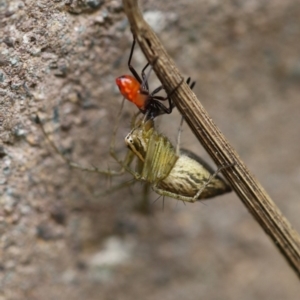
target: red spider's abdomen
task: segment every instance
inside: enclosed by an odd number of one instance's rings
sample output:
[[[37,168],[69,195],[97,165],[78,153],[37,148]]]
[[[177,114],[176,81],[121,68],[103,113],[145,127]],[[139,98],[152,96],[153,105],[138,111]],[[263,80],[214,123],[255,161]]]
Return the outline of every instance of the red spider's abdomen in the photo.
[[[148,95],[142,94],[140,90],[141,85],[135,77],[128,75],[124,75],[117,78],[116,79],[116,84],[117,84],[122,95],[128,100],[136,105],[139,109],[144,110],[145,108],[146,101],[148,97]]]

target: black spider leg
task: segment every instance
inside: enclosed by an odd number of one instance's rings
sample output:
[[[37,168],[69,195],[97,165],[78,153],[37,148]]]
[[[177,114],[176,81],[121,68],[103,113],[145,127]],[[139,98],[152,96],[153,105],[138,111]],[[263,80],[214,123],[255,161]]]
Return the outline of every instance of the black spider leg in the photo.
[[[163,89],[162,85],[155,89],[149,96],[148,105],[146,109],[147,113],[147,115],[150,115],[150,118],[154,118],[157,116],[165,113],[170,114],[175,106],[171,99],[171,96],[182,83],[184,81],[181,81],[168,95],[164,97],[160,96],[155,96],[155,93],[156,94]],[[190,86],[190,90],[194,88],[196,82],[194,80],[191,84],[191,79],[189,76],[186,81],[186,83]],[[166,101],[164,100],[168,100],[169,104],[169,107],[167,107],[160,102],[161,101]]]
[[[153,109],[154,107],[157,111],[156,112],[157,115],[166,113],[169,114],[170,114],[175,106],[171,99],[171,95],[175,92],[175,90],[181,85],[182,81],[173,91],[166,96],[165,97],[161,96],[154,96],[163,89],[165,88],[162,85],[156,88],[149,96],[149,109]],[[169,107],[167,107],[160,102],[161,101],[165,101],[168,100]]]
[[[144,109],[140,109],[140,112],[144,114],[145,116],[145,120],[150,119],[148,118],[153,119],[157,116],[166,113],[171,113],[173,107],[168,108],[161,103],[160,104],[160,100],[166,100],[167,98],[168,97],[156,96],[152,96],[154,95],[160,91],[164,87],[162,86],[157,87],[150,95],[148,90],[144,90],[142,89],[141,88],[140,93],[145,95],[148,96],[147,100],[147,104],[146,104]],[[170,104],[170,99],[169,102]]]
[[[155,108],[157,111],[157,115],[164,114],[164,113],[169,114],[171,113],[174,107],[174,105],[169,95],[165,96],[167,97],[159,96],[155,96],[155,94],[156,94],[163,89],[163,86],[160,86],[154,90],[149,96],[149,105],[148,103],[149,109],[151,109]],[[166,101],[164,100],[168,100],[168,103],[169,107],[167,107],[159,101]]]
[[[171,96],[177,89],[182,83],[184,81],[181,81],[166,97],[158,96],[153,96],[156,94],[161,90],[163,89],[163,87],[162,85],[155,89],[150,95],[153,98],[151,99],[155,99],[161,101],[169,100],[170,105],[173,109],[175,107],[174,103],[171,102],[170,99]],[[193,89],[196,83],[194,80],[190,85],[191,79],[189,76],[186,81],[186,82],[189,86],[191,90]]]
[[[159,57],[155,57],[155,58],[151,64],[151,65],[149,61],[142,70],[141,74],[143,79],[143,81],[141,85],[141,90],[147,91],[149,96],[149,87],[148,80],[150,76],[151,72],[153,68],[152,64],[153,65],[157,62],[158,58]],[[147,69],[149,65],[151,66],[151,68],[147,74],[145,74],[145,70]]]
[[[193,89],[196,83],[194,80],[190,85],[191,78],[189,77],[188,77],[186,82],[189,86],[191,90]]]
[[[135,69],[131,64],[131,62],[135,46],[136,42],[135,38],[133,38],[133,41],[129,57],[128,63],[128,67],[131,72],[134,76],[139,82],[141,84],[141,88],[144,90],[150,91],[149,90],[148,80],[149,76],[146,76],[145,72],[149,65],[150,65],[149,61],[142,70],[141,74],[141,78]]]
[[[128,67],[131,72],[135,78],[139,81],[140,84],[142,84],[142,80],[137,72],[131,64],[131,62],[134,50],[135,44],[136,42],[134,37],[133,41],[129,57],[128,63]],[[144,67],[143,72],[145,68],[146,69],[147,65],[146,64],[146,67]]]
[[[141,74],[143,79],[143,82],[141,84],[141,93],[146,94],[149,96],[150,96],[149,91],[149,86],[148,81],[150,77],[151,72],[153,69],[153,68],[152,64],[155,64],[158,59],[158,57],[156,57],[153,62],[151,65],[150,64],[149,61],[142,70]],[[151,67],[147,74],[145,74],[145,70],[147,69],[149,65]],[[156,88],[155,91],[151,93],[157,93]]]
[[[149,61],[142,70],[141,74],[142,76],[143,81],[142,82],[141,88],[146,90],[149,91],[148,78],[149,80],[150,72],[149,72],[146,76],[145,71],[148,67],[150,65]]]

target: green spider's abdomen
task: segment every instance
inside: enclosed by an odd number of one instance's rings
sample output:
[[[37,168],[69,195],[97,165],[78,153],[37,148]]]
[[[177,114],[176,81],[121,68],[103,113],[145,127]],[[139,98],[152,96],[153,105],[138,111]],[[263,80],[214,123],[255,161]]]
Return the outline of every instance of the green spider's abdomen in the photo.
[[[210,178],[211,172],[208,170],[201,164],[194,159],[186,155],[181,155],[170,172],[168,176],[157,184],[158,188],[177,194],[184,196],[190,197],[194,197],[200,189]],[[224,183],[225,182],[218,177],[215,177],[205,188],[201,194],[200,193],[199,199],[208,198],[228,192],[228,185]]]

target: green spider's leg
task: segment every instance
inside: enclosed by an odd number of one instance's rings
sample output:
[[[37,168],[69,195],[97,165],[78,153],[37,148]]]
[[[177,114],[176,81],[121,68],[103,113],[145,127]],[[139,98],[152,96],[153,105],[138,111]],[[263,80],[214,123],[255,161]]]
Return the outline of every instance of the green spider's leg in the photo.
[[[177,136],[176,149],[176,155],[179,156],[180,154],[180,142],[182,130],[183,124],[184,119],[182,115],[179,127]]]
[[[156,193],[162,196],[164,196],[179,200],[187,202],[191,202],[192,203],[196,201],[197,200],[193,198],[195,197],[191,197],[185,196],[171,192],[168,191],[163,189],[158,188],[156,185],[153,185],[152,188]]]
[[[160,195],[170,197],[175,199],[193,203],[200,200],[205,200],[211,198],[211,196],[216,196],[225,192],[227,192],[225,190],[221,192],[217,192],[217,189],[215,194],[208,197],[203,198],[199,199],[199,198],[202,193],[221,171],[226,168],[234,166],[234,163],[230,165],[222,166],[217,169],[214,173],[210,175],[209,179],[200,187],[199,185],[199,189],[198,192],[193,197],[189,196],[185,196],[177,193],[171,192],[167,190],[159,188],[155,185],[152,186],[153,190]],[[230,190],[229,186],[227,191],[231,191]]]
[[[106,196],[111,194],[118,190],[122,189],[126,187],[128,187],[132,185],[136,182],[135,180],[131,180],[129,181],[125,181],[111,187],[109,189],[104,191],[105,192],[95,193],[93,194],[94,196],[99,197]]]
[[[232,165],[221,166],[212,174],[208,180],[199,190],[193,198],[194,200],[195,198],[195,201],[199,198],[201,194],[204,190],[213,180],[222,170],[228,168],[228,167],[232,167],[234,165],[230,164]]]
[[[110,176],[118,176],[122,175],[125,171],[124,165],[129,164],[130,164],[133,158],[127,153],[126,157],[124,161],[121,161],[117,156],[115,152],[115,139],[117,131],[119,127],[120,117],[121,119],[121,113],[123,109],[124,103],[124,98],[123,100],[117,117],[117,121],[113,131],[113,133],[110,144],[110,155],[119,163],[122,168],[118,171],[114,170],[102,170],[98,168],[93,166],[91,167],[82,166],[66,157],[67,156],[63,155],[56,145],[50,138],[43,125],[42,124],[38,115],[37,116],[36,120],[39,125],[41,129],[43,134],[50,145],[54,150],[70,167],[84,171],[97,173]]]

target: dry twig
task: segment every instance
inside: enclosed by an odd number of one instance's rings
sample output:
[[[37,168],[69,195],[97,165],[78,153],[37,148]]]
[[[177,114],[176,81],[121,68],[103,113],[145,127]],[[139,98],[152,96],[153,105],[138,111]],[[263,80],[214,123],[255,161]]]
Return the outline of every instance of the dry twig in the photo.
[[[235,163],[232,168],[225,168],[222,172],[233,188],[241,200],[264,230],[268,234],[295,271],[300,277],[300,239],[298,234],[291,226],[264,190],[257,180],[249,171],[245,165],[240,159],[235,151],[227,141],[211,119],[187,84],[183,82],[179,88],[173,94],[172,99],[190,127],[201,143],[213,159],[217,166],[229,165]],[[150,63],[156,61],[153,67],[156,74],[167,91],[173,91],[182,81],[182,77],[174,63],[168,55],[155,34],[149,26],[144,20],[140,10],[139,11],[137,0],[123,0],[124,9],[130,23],[131,29],[147,59]]]

